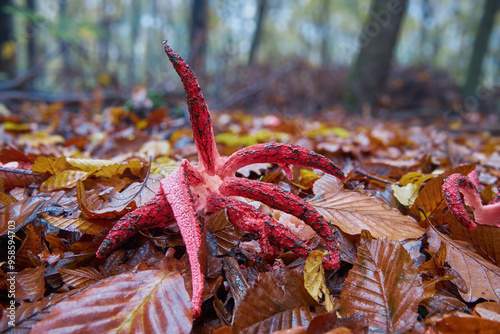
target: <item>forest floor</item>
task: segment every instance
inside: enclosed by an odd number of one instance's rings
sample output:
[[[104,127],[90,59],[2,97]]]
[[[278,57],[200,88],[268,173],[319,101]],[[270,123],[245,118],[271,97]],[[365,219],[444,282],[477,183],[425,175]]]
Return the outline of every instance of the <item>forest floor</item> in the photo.
[[[340,102],[341,96],[318,92],[330,74],[315,79],[310,91],[294,87],[294,81],[280,79],[273,90],[257,90],[224,99],[212,116],[218,151],[227,156],[244,147],[260,143],[279,142],[299,145],[324,155],[342,169],[347,178],[342,183],[309,168],[293,167],[291,180],[276,164],[255,164],[240,170],[238,176],[273,183],[310,203],[337,230],[341,267],[336,270],[324,270],[320,263],[325,246],[317,234],[294,217],[261,205],[260,209],[273,216],[319,253],[312,252],[305,260],[283,248],[264,255],[256,237],[231,225],[224,212],[199,218],[205,228],[206,245],[199,254],[204,258],[206,278],[201,315],[193,321],[190,307],[191,277],[185,246],[176,226],[143,230],[101,260],[94,255],[109,230],[130,208],[144,204],[158,189],[151,182],[162,179],[176,169],[182,159],[198,161],[189,120],[183,116],[183,106],[160,107],[136,112],[120,106],[103,108],[99,100],[79,105],[78,112],[69,112],[64,103],[18,103],[0,106],[2,148],[0,156],[1,249],[1,280],[1,330],[7,331],[14,323],[18,332],[42,333],[52,331],[93,332],[106,330],[148,332],[156,328],[172,328],[172,333],[265,333],[293,328],[285,333],[324,333],[343,326],[346,332],[359,333],[371,328],[386,332],[441,333],[475,332],[492,333],[500,327],[500,228],[477,217],[489,207],[500,212],[492,202],[500,185],[500,129],[497,115],[469,111],[452,104],[457,89],[438,91],[425,72],[410,69],[403,83],[392,77],[377,117],[366,109],[363,116],[352,115]],[[478,228],[466,230],[451,211],[442,191],[443,181],[453,173],[472,178],[476,170],[479,184],[457,196],[480,196],[481,203],[462,205]],[[425,82],[420,95],[408,96],[405,91],[416,95],[411,78]],[[415,99],[426,102],[417,106],[411,105]],[[316,95],[315,105],[306,104]]]

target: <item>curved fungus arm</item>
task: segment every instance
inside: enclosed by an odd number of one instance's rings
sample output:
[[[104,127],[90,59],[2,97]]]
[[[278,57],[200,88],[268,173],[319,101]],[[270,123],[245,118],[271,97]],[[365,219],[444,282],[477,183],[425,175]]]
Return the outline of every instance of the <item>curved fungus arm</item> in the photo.
[[[470,173],[467,177],[460,174],[453,174],[446,178],[443,184],[442,191],[446,202],[450,210],[460,223],[467,229],[472,230],[477,227],[476,223],[481,225],[500,226],[500,196],[498,195],[487,205],[482,205],[478,189],[476,184],[477,180],[477,174],[475,171]],[[465,204],[474,208],[474,215],[475,221],[470,218],[465,208]]]
[[[148,202],[123,216],[113,227],[101,244],[96,254],[97,258],[102,258],[112,250],[119,246],[140,230],[158,227],[166,227],[174,223],[175,221],[171,207],[167,199],[161,185],[155,196]]]
[[[190,67],[177,53],[173,51],[167,43],[167,41],[163,41],[165,51],[182,82],[185,89],[187,102],[194,139],[198,154],[200,163],[203,165],[210,175],[214,175],[216,164],[219,158],[219,154],[217,150],[213,130],[210,112],[200,88],[196,77]]]
[[[322,155],[296,145],[281,143],[267,143],[254,145],[247,147],[236,152],[229,157],[224,164],[218,174],[222,176],[232,176],[241,167],[254,163],[275,163],[281,166],[287,172],[287,176],[291,179],[291,173],[288,167],[290,165],[295,165],[315,168],[321,170],[338,178],[343,181],[345,177],[341,169],[336,166],[332,161]]]
[[[221,197],[212,193],[208,199],[208,208],[211,213],[221,209],[226,209],[227,215],[231,223],[242,230],[259,236],[264,253],[273,254],[272,248],[269,244],[269,241],[274,244],[292,251],[295,254],[302,258],[307,258],[312,249],[288,229],[283,226],[278,222],[249,204],[227,197]]]
[[[317,210],[299,197],[271,184],[263,182],[233,177],[227,179],[218,187],[221,194],[228,196],[240,196],[253,199],[261,202],[273,208],[290,214],[302,220],[314,230],[325,242],[331,256],[329,269],[338,268],[340,262],[337,248],[338,248],[334,233],[329,224]]]

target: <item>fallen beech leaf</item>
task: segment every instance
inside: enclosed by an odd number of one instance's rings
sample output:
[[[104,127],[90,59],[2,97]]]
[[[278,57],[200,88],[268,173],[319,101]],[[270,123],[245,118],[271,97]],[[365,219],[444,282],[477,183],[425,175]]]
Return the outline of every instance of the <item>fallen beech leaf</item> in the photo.
[[[91,159],[84,159],[66,158],[67,163],[71,165],[71,166],[87,172],[92,172],[97,170],[105,166],[111,165],[115,163],[115,162],[111,160]]]
[[[63,281],[68,285],[75,288],[82,288],[90,285],[104,278],[104,276],[96,269],[92,267],[83,267],[76,269],[58,268],[57,270],[61,275]]]
[[[500,323],[500,302],[484,302],[477,304],[474,308],[474,312],[473,314],[489,320],[496,321]]]
[[[92,176],[110,178],[114,175],[123,175],[128,168],[133,175],[140,176],[140,172],[142,168],[142,163],[137,160],[133,160],[127,162],[119,163],[103,166],[97,171],[91,174]]]
[[[160,185],[158,181],[164,177],[160,175],[148,175],[146,179],[142,182],[135,182],[122,192],[117,192],[112,188],[108,188],[110,193],[105,196],[95,193],[86,199],[85,188],[82,182],[77,182],[76,186],[78,202],[82,211],[89,218],[113,218],[119,216],[144,204],[152,198],[153,198]]]
[[[400,180],[398,185],[392,185],[394,196],[402,205],[409,207],[413,205],[415,201],[418,196],[420,188],[421,188],[423,183],[428,180],[433,178],[433,175],[423,175],[417,172],[411,172],[404,175]]]
[[[451,315],[436,323],[435,327],[440,334],[472,333],[491,334],[497,333],[500,327],[500,323],[498,322],[471,316],[462,317],[455,315]]]
[[[72,167],[67,161],[65,157],[54,158],[41,156],[37,157],[31,168],[32,171],[38,173],[48,173],[54,175],[70,169],[72,169]]]
[[[214,242],[209,244],[209,246],[216,249],[216,255],[224,255],[226,254],[239,243],[240,239],[244,233],[239,229],[230,223],[226,215],[226,210],[220,210],[220,211],[212,215],[206,222],[208,228],[213,234],[214,238]]]
[[[33,327],[32,333],[102,333],[106,332],[121,333],[153,333],[159,330],[164,333],[190,333],[192,326],[192,319],[189,295],[185,289],[183,280],[180,275],[156,270],[147,270],[139,272],[123,274],[109,278],[62,302],[53,307],[49,315]]]
[[[44,294],[45,288],[45,283],[44,276],[45,272],[45,268],[43,265],[36,268],[27,268],[15,275],[15,299],[17,303],[23,300],[36,301],[42,298]]]
[[[500,301],[500,268],[482,258],[482,257],[468,249],[460,246],[459,241],[453,240],[435,230],[434,228],[430,227],[427,232],[430,251],[437,252],[436,247],[440,247],[439,250],[443,256],[443,263],[440,264],[448,263],[453,270],[453,274],[458,277],[452,281],[457,287],[462,298],[467,302],[473,302],[482,297],[487,300]]]
[[[0,222],[0,235],[6,234],[9,230],[8,221],[11,220],[15,221],[15,229],[10,231],[16,232],[34,219],[35,219],[38,212],[44,206],[47,201],[47,199],[39,197],[28,197],[8,207],[8,220],[4,220]]]
[[[26,187],[36,182],[44,180],[48,177],[42,174],[36,173],[28,170],[12,168],[4,167],[0,167],[0,176],[3,180],[4,183],[4,187]]]
[[[476,164],[469,164],[460,166],[447,171],[435,177],[426,183],[419,193],[419,195],[409,213],[413,217],[420,221],[425,219],[419,209],[420,208],[425,212],[426,216],[434,215],[447,208],[446,203],[442,194],[442,185],[445,178],[451,174],[458,173],[465,175],[475,169]]]
[[[466,230],[454,217],[449,220],[449,228],[452,234],[453,239],[468,241],[474,245],[478,253],[495,264],[500,266],[500,228],[494,226],[482,225],[478,224],[476,229],[472,230]]]
[[[376,238],[380,238],[384,237],[394,240],[417,238],[423,234],[424,230],[410,217],[402,215],[398,210],[389,208],[384,203],[366,195],[357,192],[347,191],[341,188],[336,193],[324,193],[308,201],[325,219],[341,229],[344,232],[352,235],[356,234],[360,234],[363,229],[368,230]]]
[[[357,260],[354,266],[349,272],[345,282],[345,287],[341,294],[341,301],[340,312],[342,316],[353,315],[358,312],[365,315],[369,320],[369,324],[372,329],[378,329],[390,333],[407,331],[414,327],[417,320],[417,305],[423,293],[423,289],[419,271],[404,248],[398,242],[385,239],[375,240],[362,239],[358,251]]]
[[[70,218],[52,216],[45,213],[42,214],[43,219],[55,227],[63,230],[72,231],[76,231],[87,234],[94,235],[98,235],[105,227],[109,225],[109,220],[101,219]]]
[[[419,304],[427,309],[428,315],[426,316],[432,316],[438,314],[442,314],[451,313],[456,311],[467,312],[469,311],[467,305],[460,300],[455,297],[438,294],[434,294],[434,295],[428,298],[421,300]]]
[[[47,192],[75,187],[78,181],[82,181],[86,179],[89,173],[82,171],[70,170],[66,170],[52,176],[41,184],[40,190]]]
[[[333,301],[330,295],[330,293],[325,283],[324,269],[322,265],[322,259],[325,253],[321,251],[312,251],[307,257],[304,269],[304,285],[307,290],[312,297],[318,302],[325,301],[325,307],[328,312],[331,312],[333,309]]]
[[[316,315],[326,313],[326,310],[322,307],[312,298],[304,287],[303,275],[293,271],[286,270],[282,271],[270,272],[261,274],[261,278],[252,287],[248,289],[245,296],[238,305],[234,318],[233,331],[236,333],[270,333],[274,331],[286,329],[298,326],[302,326],[307,327],[310,322]]]

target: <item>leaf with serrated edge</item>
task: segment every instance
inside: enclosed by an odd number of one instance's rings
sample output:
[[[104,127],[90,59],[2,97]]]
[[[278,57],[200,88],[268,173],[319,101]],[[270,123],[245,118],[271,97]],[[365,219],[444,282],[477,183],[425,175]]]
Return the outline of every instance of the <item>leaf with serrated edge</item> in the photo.
[[[127,273],[109,278],[75,296],[61,302],[53,308],[48,316],[33,327],[31,333],[103,333],[107,332],[120,333],[190,333],[192,326],[192,319],[189,295],[185,289],[183,280],[180,275],[156,270],[147,270],[134,273]]]
[[[311,320],[317,315],[326,313],[326,310],[322,307],[312,298],[304,287],[303,275],[293,271],[286,270],[266,273],[261,274],[261,279],[256,282],[253,287],[247,290],[245,297],[239,303],[235,315],[233,329],[234,333],[269,333],[298,326],[302,326],[307,327]],[[310,310],[315,308],[315,312]]]
[[[432,247],[431,252],[436,252],[435,247],[441,247],[443,242],[446,247],[445,254],[445,261],[451,266],[454,275],[460,275],[455,279],[451,281],[456,284],[461,297],[467,302],[473,302],[481,298],[494,301],[500,301],[500,268],[489,262],[477,254],[459,245],[459,241],[453,240],[438,232],[433,228],[429,228],[427,234],[429,239],[429,243]]]
[[[325,219],[341,229],[344,232],[353,235],[360,234],[362,230],[369,230],[372,235],[376,238],[386,237],[392,240],[400,240],[420,237],[425,231],[417,224],[413,218],[401,214],[398,210],[389,208],[382,202],[361,193],[355,192],[345,191],[342,187],[336,192],[322,194],[308,201]],[[325,185],[320,189],[328,189]],[[330,187],[330,189],[335,189],[335,187]]]
[[[404,248],[398,242],[385,239],[375,240],[362,239],[358,252],[357,260],[354,266],[350,271],[345,281],[346,285],[341,294],[341,302],[340,311],[342,316],[348,316],[357,313],[363,314],[369,319],[370,327],[382,330],[388,333],[403,332],[410,330],[417,321],[417,305],[423,293],[423,289],[419,271]]]

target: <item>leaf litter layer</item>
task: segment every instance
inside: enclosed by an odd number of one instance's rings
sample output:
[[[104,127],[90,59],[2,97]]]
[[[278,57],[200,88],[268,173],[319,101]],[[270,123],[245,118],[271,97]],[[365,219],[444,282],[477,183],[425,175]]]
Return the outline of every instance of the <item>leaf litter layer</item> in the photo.
[[[17,311],[16,328],[22,331],[49,332],[64,328],[85,332],[102,323],[114,331],[159,332],[169,324],[178,332],[189,332],[192,326],[224,331],[260,333],[300,326],[313,331],[315,321],[322,321],[322,328],[348,327],[397,332],[463,327],[471,331],[490,326],[498,320],[499,291],[496,240],[498,226],[485,226],[473,216],[475,207],[462,207],[478,228],[471,231],[464,229],[449,209],[441,188],[447,176],[458,173],[466,177],[473,169],[479,173],[478,193],[484,206],[493,202],[500,182],[500,138],[485,134],[478,135],[448,131],[461,125],[437,119],[434,126],[418,126],[388,121],[359,119],[349,116],[340,108],[324,111],[322,119],[289,118],[272,115],[252,116],[224,111],[213,114],[214,132],[225,139],[216,146],[222,155],[229,155],[246,145],[278,141],[299,145],[320,153],[338,164],[347,176],[345,182],[336,184],[320,171],[309,168],[267,164],[246,167],[241,175],[275,185],[312,205],[328,221],[338,243],[342,261],[338,270],[305,269],[306,261],[283,248],[268,244],[256,234],[243,232],[228,223],[231,212],[225,209],[210,217],[198,217],[202,225],[208,219],[198,257],[205,275],[201,314],[193,323],[191,311],[192,277],[183,242],[176,224],[142,231],[103,260],[97,260],[94,254],[107,231],[126,213],[147,203],[157,191],[159,181],[176,169],[181,157],[196,162],[196,152],[187,122],[169,116],[173,108],[160,108],[141,120],[131,111],[118,107],[97,112],[68,113],[63,106],[37,104],[31,109],[24,109],[17,121],[20,125],[38,121],[40,130],[7,130],[2,135],[7,143],[0,153],[0,185],[2,209],[2,243],[8,244],[9,221],[15,221]],[[315,255],[327,253],[324,241],[307,231],[303,222],[259,202],[240,199],[290,229]],[[176,307],[185,314],[174,319],[168,317],[168,307]],[[340,312],[342,318],[322,318],[327,309]],[[8,262],[3,262],[2,275],[5,289],[9,271]],[[222,265],[226,259],[234,259],[238,265],[230,268]],[[8,314],[4,308],[1,323],[8,329]],[[409,185],[417,191],[394,193]],[[94,313],[97,319],[81,322],[82,318]],[[366,238],[365,229],[376,239]]]

